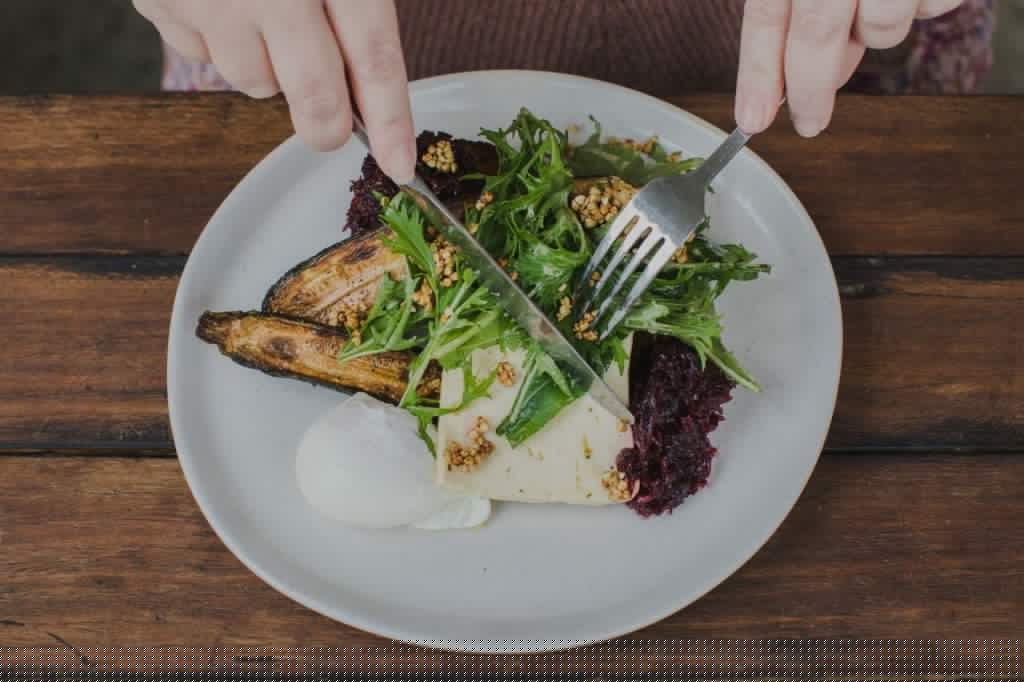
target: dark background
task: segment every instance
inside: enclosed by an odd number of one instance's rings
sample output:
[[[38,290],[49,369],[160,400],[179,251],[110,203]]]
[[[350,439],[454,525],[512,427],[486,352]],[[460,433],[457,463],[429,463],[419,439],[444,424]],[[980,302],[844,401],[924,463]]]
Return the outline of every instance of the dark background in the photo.
[[[0,95],[30,93],[67,92],[125,92],[154,91],[159,88],[161,52],[158,36],[149,24],[135,13],[130,0],[0,0]],[[996,68],[985,89],[994,93],[1024,93],[1024,0],[999,0],[999,25],[996,49]]]

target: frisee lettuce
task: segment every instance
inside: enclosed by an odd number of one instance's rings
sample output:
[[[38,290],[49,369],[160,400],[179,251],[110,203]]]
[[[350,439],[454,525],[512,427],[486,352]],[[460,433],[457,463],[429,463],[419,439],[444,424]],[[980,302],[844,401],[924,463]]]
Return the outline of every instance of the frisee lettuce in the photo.
[[[341,359],[390,350],[419,350],[409,372],[409,383],[400,405],[418,417],[422,436],[434,450],[427,431],[432,419],[467,408],[472,402],[488,395],[495,376],[478,379],[471,372],[472,351],[497,346],[526,349],[526,361],[513,407],[495,430],[515,447],[539,431],[563,409],[584,394],[586,387],[572,385],[563,371],[500,310],[493,295],[477,281],[477,273],[457,259],[458,280],[452,287],[441,287],[421,213],[411,199],[400,193],[387,204],[381,218],[392,232],[385,244],[408,259],[410,275],[401,282],[385,281],[362,331],[362,343],[343,350]],[[648,155],[615,142],[603,141],[599,123],[585,144],[571,149],[567,135],[524,108],[508,128],[480,132],[497,150],[499,166],[494,176],[475,176],[494,199],[481,209],[469,205],[464,222],[477,225],[476,236],[488,251],[514,273],[526,293],[555,321],[562,297],[570,294],[606,226],[587,230],[568,206],[576,177],[616,176],[638,187],[655,178],[689,172],[698,166],[701,160],[676,158],[656,144]],[[693,347],[703,362],[713,362],[739,384],[756,391],[759,386],[721,342],[722,324],[714,303],[732,281],[752,281],[770,269],[755,263],[755,256],[739,245],[716,245],[707,239],[705,223],[687,248],[687,260],[667,266],[613,335],[599,343],[576,341],[571,316],[556,323],[595,369],[603,373],[613,362],[625,371],[625,338],[637,331],[676,337]],[[432,361],[447,370],[462,368],[466,387],[461,405],[445,409],[417,394],[418,385]],[[425,281],[436,295],[432,312],[412,305],[412,294]]]
[[[702,158],[675,159],[657,142],[648,155],[617,142],[604,140],[600,123],[591,117],[594,126],[594,132],[583,145],[573,148],[570,158],[570,168],[577,177],[593,177],[616,176],[637,187],[645,185],[656,178],[684,174],[693,170],[702,163]]]

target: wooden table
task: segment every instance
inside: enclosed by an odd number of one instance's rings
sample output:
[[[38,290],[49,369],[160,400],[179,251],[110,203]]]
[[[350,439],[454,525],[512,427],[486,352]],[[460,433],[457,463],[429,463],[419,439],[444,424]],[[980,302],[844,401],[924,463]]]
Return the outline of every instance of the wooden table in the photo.
[[[749,563],[698,603],[637,635],[653,639],[721,637],[1016,638],[1024,631],[1024,135],[1024,99],[844,99],[831,132],[815,142],[801,141],[782,123],[752,145],[792,185],[816,221],[833,258],[843,297],[846,332],[844,377],[828,448],[800,502],[775,536]],[[5,323],[0,380],[0,644],[73,647],[167,645],[218,646],[380,646],[384,641],[314,614],[267,587],[227,551],[204,520],[184,483],[169,432],[165,390],[165,335],[178,276],[201,228],[242,175],[290,133],[287,113],[279,102],[255,103],[231,96],[149,98],[34,98],[0,100],[0,318]],[[676,102],[724,128],[731,123],[731,101],[722,97],[686,97]]]

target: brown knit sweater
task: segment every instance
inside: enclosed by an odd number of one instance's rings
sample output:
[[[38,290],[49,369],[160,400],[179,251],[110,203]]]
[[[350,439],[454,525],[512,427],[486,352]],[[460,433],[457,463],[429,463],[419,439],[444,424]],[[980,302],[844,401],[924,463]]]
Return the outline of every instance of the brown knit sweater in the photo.
[[[410,75],[416,78],[461,71],[502,68],[518,68],[565,72],[616,82],[660,96],[699,91],[734,91],[744,0],[396,0]],[[937,20],[917,23],[910,37],[899,47],[881,52],[870,51],[850,89],[866,92],[973,92],[991,66],[995,0],[966,0],[959,10]],[[214,90],[231,88],[212,67],[188,64],[168,51],[163,83],[170,90]]]
[[[734,89],[742,14],[742,0],[466,0],[396,0],[411,79],[466,70],[517,68],[566,72],[619,83],[657,95],[668,95],[688,91],[729,91]]]

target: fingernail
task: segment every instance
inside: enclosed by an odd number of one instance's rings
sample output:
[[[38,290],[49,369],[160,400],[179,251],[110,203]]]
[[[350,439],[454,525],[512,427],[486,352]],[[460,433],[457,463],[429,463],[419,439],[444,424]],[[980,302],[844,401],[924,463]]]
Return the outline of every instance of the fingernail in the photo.
[[[745,132],[749,134],[754,134],[762,132],[768,126],[767,113],[766,109],[755,100],[750,98],[745,98],[737,104],[737,125]]]
[[[796,130],[799,135],[806,138],[812,138],[818,136],[824,130],[825,125],[812,119],[794,117],[793,123]]]
[[[260,86],[258,87],[250,88],[244,93],[248,96],[254,99],[267,99],[275,96],[281,91],[274,86]]]

